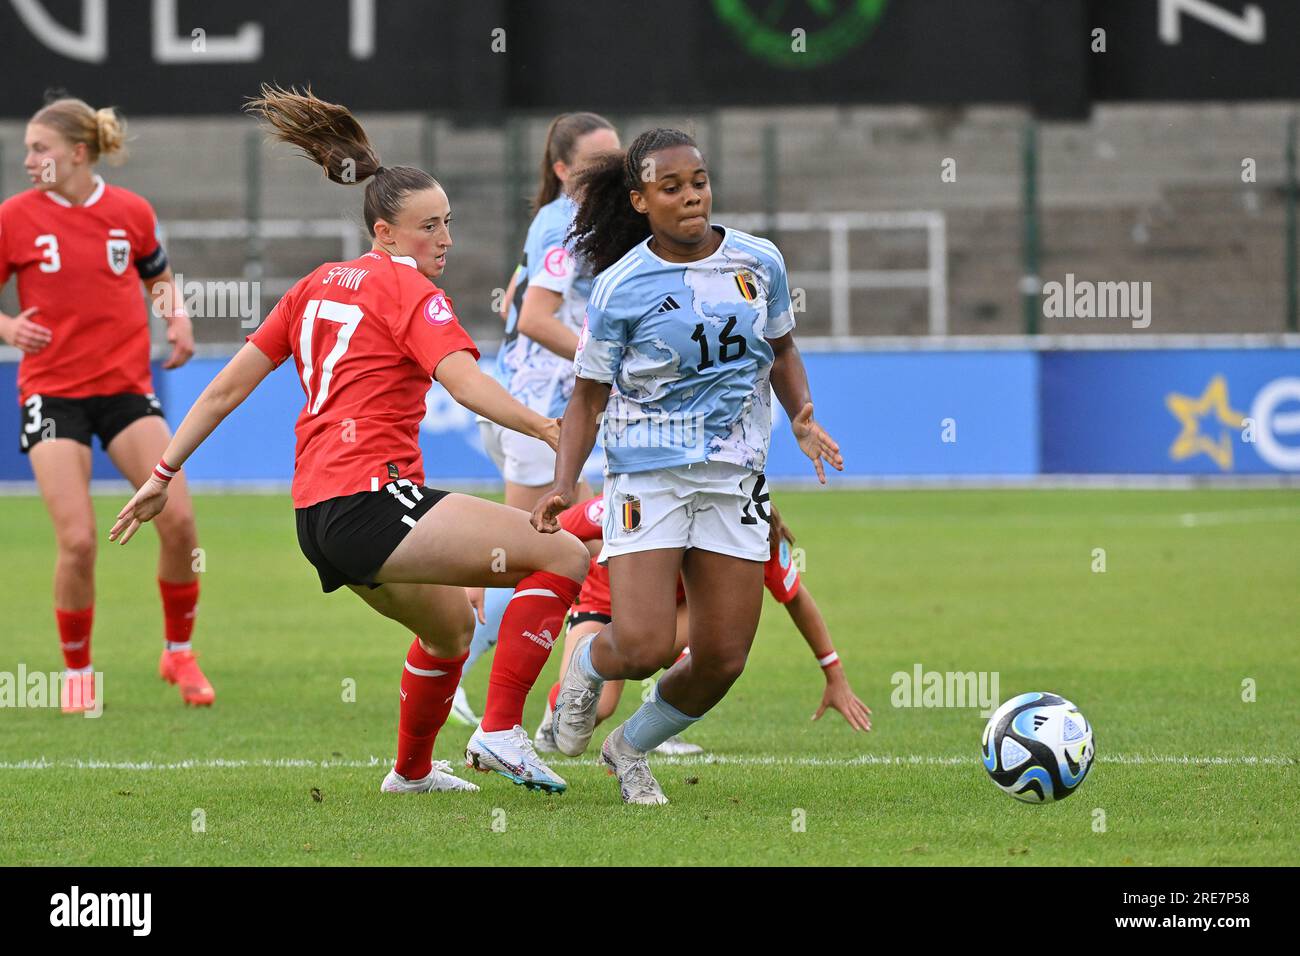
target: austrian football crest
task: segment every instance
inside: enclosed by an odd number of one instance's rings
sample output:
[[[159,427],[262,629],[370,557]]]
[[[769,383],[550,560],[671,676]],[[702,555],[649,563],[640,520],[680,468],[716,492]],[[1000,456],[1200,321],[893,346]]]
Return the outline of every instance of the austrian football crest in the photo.
[[[130,264],[131,258],[131,248],[129,239],[108,239],[107,247],[108,262],[113,273],[120,276],[124,274]]]

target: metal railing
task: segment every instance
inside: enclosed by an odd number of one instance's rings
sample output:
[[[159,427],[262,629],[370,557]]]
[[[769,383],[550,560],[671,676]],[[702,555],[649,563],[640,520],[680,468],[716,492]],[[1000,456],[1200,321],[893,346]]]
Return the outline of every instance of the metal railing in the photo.
[[[947,335],[947,255],[946,222],[943,213],[931,211],[904,211],[900,212],[773,213],[744,213],[720,216],[722,222],[750,232],[826,232],[828,245],[828,267],[823,270],[795,270],[790,277],[791,287],[830,291],[830,335],[839,338],[853,335],[850,292],[865,289],[923,289],[929,293],[929,335]],[[355,224],[345,219],[214,219],[169,221],[163,225],[165,239],[243,242],[246,248],[244,279],[258,280],[271,287],[290,287],[298,277],[263,277],[261,257],[267,241],[312,238],[339,240],[342,261],[358,257],[364,248],[364,238]],[[926,269],[854,269],[850,261],[850,234],[855,231],[917,230],[925,232]]]
[[[856,289],[926,289],[929,294],[929,335],[946,335],[948,330],[947,307],[947,251],[946,218],[941,211],[901,211],[897,212],[773,213],[739,214],[719,217],[726,223],[748,231],[808,232],[826,230],[828,241],[829,262],[826,270],[799,270],[790,276],[791,286],[830,290],[830,335],[843,338],[852,334],[850,292]],[[850,232],[857,231],[923,230],[926,235],[927,268],[922,269],[866,270],[852,269],[850,262]]]

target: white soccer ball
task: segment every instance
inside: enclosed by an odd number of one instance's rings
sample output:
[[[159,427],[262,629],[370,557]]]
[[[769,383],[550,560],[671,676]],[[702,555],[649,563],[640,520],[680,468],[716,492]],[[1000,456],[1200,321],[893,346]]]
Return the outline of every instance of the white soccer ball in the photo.
[[[1003,703],[988,721],[983,733],[982,754],[984,766],[997,786],[1018,800],[1038,804],[1066,798],[1078,788],[1088,773],[1095,754],[1092,727],[1074,704],[1054,693],[1032,692],[1019,695]]]

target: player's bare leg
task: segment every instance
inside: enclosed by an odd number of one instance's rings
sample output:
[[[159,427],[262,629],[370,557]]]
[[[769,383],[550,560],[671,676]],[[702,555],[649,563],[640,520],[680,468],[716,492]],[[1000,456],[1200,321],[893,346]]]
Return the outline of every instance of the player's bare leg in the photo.
[[[97,546],[96,522],[89,490],[91,471],[91,448],[77,441],[66,438],[38,442],[29,452],[29,459],[46,508],[54,527],[57,549],[54,580],[54,598],[57,609],[72,610],[90,607],[94,602],[94,575]]]
[[[682,563],[683,548],[645,550],[609,558],[611,604],[620,616],[592,637],[574,640],[571,662],[561,683],[554,722],[557,748],[571,757],[585,752],[593,733],[603,682],[622,678],[640,680],[657,672],[672,650],[676,634],[676,587]]]
[[[689,636],[690,616],[687,602],[678,605],[676,638],[671,656],[662,666],[665,671],[671,668],[685,652],[689,653]],[[655,748],[654,753],[670,756],[686,756],[704,753],[704,748],[697,744],[685,740],[678,734],[673,734]]]
[[[742,673],[757,630],[762,604],[762,563],[693,548],[684,559],[684,576],[690,616],[689,639],[690,654],[673,665],[659,681],[660,693],[679,710],[695,717],[701,716],[718,703]]]
[[[588,569],[589,553],[581,541],[567,533],[544,535],[533,530],[527,512],[466,495],[450,494],[422,516],[375,577],[383,583],[436,582],[455,586],[511,587],[516,591],[502,620],[498,651],[494,658],[484,718],[466,748],[467,763],[476,769],[493,771],[531,789],[562,792],[568,784],[541,761],[521,725],[524,703],[544,664]],[[470,607],[462,592],[467,615]]]
[[[745,560],[698,549],[689,549],[682,563],[690,616],[690,654],[677,661],[657,683],[652,694],[632,716],[605,739],[600,760],[618,777],[623,801],[633,804],[662,804],[668,801],[649,769],[646,754],[691,725],[721,700],[743,671],[758,623],[762,600],[762,562]]]
[[[197,706],[210,706],[215,698],[215,692],[197,662],[191,643],[199,595],[199,585],[197,573],[198,544],[192,500],[183,473],[178,473],[169,485],[168,506],[154,520],[160,542],[158,581],[164,610],[165,646],[159,662],[159,676],[177,686],[185,703]],[[162,456],[171,437],[167,424],[161,417],[147,416],[136,420],[114,437],[106,450],[113,463],[134,486],[142,486]]]
[[[432,753],[438,732],[445,723],[473,629],[473,614],[461,588],[430,584],[386,584],[374,589],[350,584],[351,590],[379,613],[403,625],[416,636],[408,651],[401,682],[397,762],[381,784],[381,792],[408,793],[439,791],[476,791],[478,786],[454,776],[448,761],[432,761]]]
[[[29,452],[30,463],[55,532],[57,550],[53,584],[55,612],[66,671],[61,690],[61,703],[64,713],[78,713],[95,708],[93,674],[91,670],[91,639],[95,593],[95,564],[97,549],[96,522],[89,490],[91,471],[91,448],[77,441],[69,439],[52,439],[37,443]]]

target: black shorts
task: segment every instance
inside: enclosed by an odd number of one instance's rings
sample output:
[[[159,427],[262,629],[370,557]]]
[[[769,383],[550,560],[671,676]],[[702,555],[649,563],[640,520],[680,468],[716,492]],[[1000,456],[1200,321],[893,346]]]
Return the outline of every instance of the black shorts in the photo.
[[[92,436],[98,436],[102,447],[106,448],[119,433],[141,417],[164,416],[161,405],[155,394],[120,393],[111,395],[71,398],[33,394],[21,406],[20,451],[26,455],[34,445],[46,440],[71,439],[92,447]]]
[[[417,485],[404,478],[387,483],[381,490],[336,497],[296,510],[297,533],[301,550],[317,570],[323,591],[328,593],[348,584],[375,587],[374,576],[422,516],[449,493]]]
[[[571,612],[569,616],[568,625],[571,628],[588,621],[595,621],[604,625],[609,625],[612,621],[612,616],[603,613],[588,611]]]

